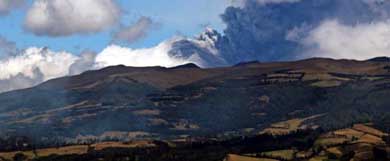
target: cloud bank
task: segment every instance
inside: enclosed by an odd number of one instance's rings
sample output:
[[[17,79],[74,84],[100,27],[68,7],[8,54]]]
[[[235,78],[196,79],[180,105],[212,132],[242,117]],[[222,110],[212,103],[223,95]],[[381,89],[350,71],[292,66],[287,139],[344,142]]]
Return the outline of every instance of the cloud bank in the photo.
[[[75,34],[88,34],[98,32],[104,30],[118,22],[120,15],[120,10],[115,1],[113,0],[34,0],[32,7],[27,12],[24,24],[24,29],[37,35],[50,36],[67,36]]]
[[[206,63],[200,61],[201,56],[195,51],[184,56],[176,52],[172,52],[175,43],[183,41],[196,42],[200,48],[207,46],[206,43],[199,39],[189,39],[182,37],[176,37],[163,42],[154,47],[141,49],[133,49],[116,45],[110,45],[98,53],[91,51],[85,51],[76,56],[76,54],[63,51],[54,51],[47,48],[30,47],[29,49],[22,50],[16,55],[7,57],[0,60],[0,92],[4,92],[19,89],[31,87],[50,79],[71,75],[76,75],[88,70],[93,70],[115,65],[123,65],[139,67],[152,66],[158,66],[171,67],[189,63],[196,63],[202,65],[206,65]],[[201,49],[206,52],[202,54],[210,54],[211,51],[207,52],[206,49]]]
[[[352,59],[365,60],[380,56],[390,56],[390,21],[368,23],[353,25],[346,25],[341,23],[337,20],[328,20],[321,23],[322,24],[310,32],[308,37],[304,38],[302,42],[304,46],[308,47],[304,54],[305,57],[317,56],[318,57],[327,57],[343,59]]]
[[[95,65],[96,53],[92,51],[86,50],[85,49],[72,64],[69,68],[69,75],[77,75],[88,70],[91,70],[96,69]]]
[[[21,73],[26,76],[33,77],[36,69],[40,70],[43,74],[44,79],[50,79],[54,78],[68,74],[68,70],[70,65],[78,58],[71,53],[63,52],[55,52],[50,50],[46,48],[37,48],[33,47],[28,49],[27,49],[20,55],[10,57],[6,59],[0,61],[0,79],[6,79]]]
[[[46,80],[55,78],[67,75],[69,73],[68,69],[73,62],[78,59],[77,57],[72,54],[65,52],[55,52],[50,50],[46,48],[37,48],[33,47],[23,51],[23,52],[18,55],[9,57],[0,61],[0,92],[29,87],[33,86]]]
[[[122,64],[123,65],[138,67],[151,66],[160,66],[171,67],[183,64],[189,62],[186,60],[172,57],[167,54],[171,50],[171,45],[174,40],[170,40],[161,43],[155,47],[142,49],[133,49],[116,45],[111,45],[106,48],[100,53],[96,57],[96,62],[95,66],[99,68],[109,66],[118,65]]]

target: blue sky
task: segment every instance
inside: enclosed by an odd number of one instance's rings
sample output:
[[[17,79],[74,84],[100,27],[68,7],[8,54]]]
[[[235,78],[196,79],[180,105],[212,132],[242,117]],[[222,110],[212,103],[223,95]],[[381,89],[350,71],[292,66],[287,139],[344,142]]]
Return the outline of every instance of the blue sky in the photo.
[[[229,0],[196,0],[192,1],[182,0],[116,0],[123,11],[120,22],[125,25],[130,25],[136,22],[142,16],[150,17],[157,25],[143,38],[131,44],[120,44],[132,48],[141,48],[154,46],[159,43],[176,35],[192,36],[198,34],[204,29],[204,25],[208,25],[220,31],[225,27],[219,16],[229,4]],[[0,17],[0,35],[11,41],[14,41],[19,48],[27,48],[33,46],[42,47],[46,46],[54,50],[65,50],[76,54],[86,49],[92,50],[98,52],[105,48],[110,43],[112,34],[119,26],[114,26],[101,32],[90,34],[75,34],[70,36],[60,37],[36,36],[34,34],[24,31],[23,25],[27,10],[30,6],[32,2],[31,0],[25,6],[12,12],[6,16]]]

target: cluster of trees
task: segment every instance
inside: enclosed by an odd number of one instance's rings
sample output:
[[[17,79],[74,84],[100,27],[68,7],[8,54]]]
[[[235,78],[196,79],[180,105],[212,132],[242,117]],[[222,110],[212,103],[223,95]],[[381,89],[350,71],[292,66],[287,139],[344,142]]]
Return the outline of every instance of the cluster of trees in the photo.
[[[17,150],[19,151],[24,150],[31,149],[33,144],[31,140],[27,137],[21,136],[9,136],[5,137],[0,137],[0,151],[13,151]]]
[[[38,157],[34,158],[34,161],[87,161],[91,160],[122,161],[182,161],[222,161],[228,154],[233,153],[241,154],[244,153],[254,153],[264,151],[294,147],[298,149],[304,149],[310,147],[321,132],[319,131],[298,131],[289,135],[276,137],[271,135],[262,135],[251,137],[238,137],[233,139],[216,141],[218,140],[208,140],[196,141],[189,143],[178,144],[177,146],[173,147],[166,142],[160,141],[155,141],[156,147],[142,148],[109,148],[101,150],[97,150],[90,148],[86,154],[78,155],[52,155],[44,157]],[[17,153],[13,159],[19,161],[26,160],[27,157],[21,153]]]
[[[224,140],[204,140],[178,144],[173,147],[169,143],[162,141],[153,141],[158,146],[154,147],[142,148],[109,148],[101,150],[97,150],[91,147],[86,154],[76,155],[58,155],[54,154],[46,157],[35,157],[33,161],[51,161],[55,160],[62,161],[87,161],[92,160],[121,161],[184,161],[221,161],[229,154],[258,154],[261,152],[278,150],[283,149],[295,149],[299,151],[303,151],[309,149],[313,150],[311,156],[318,154],[325,149],[313,147],[314,143],[319,136],[325,132],[320,129],[315,130],[299,130],[290,134],[282,136],[274,136],[266,134],[255,136],[245,136]],[[387,155],[386,148],[382,148],[378,147],[374,152],[376,157]],[[28,159],[23,153],[17,153],[12,160],[21,161]],[[354,153],[347,153],[341,157],[347,159],[353,157]],[[331,158],[340,159],[335,156],[328,156]],[[281,160],[286,160],[282,158],[277,158]]]

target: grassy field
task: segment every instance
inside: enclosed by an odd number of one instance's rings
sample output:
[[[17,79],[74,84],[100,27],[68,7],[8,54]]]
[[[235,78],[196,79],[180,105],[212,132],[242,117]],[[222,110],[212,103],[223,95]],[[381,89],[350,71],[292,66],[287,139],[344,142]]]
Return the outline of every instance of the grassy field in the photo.
[[[342,83],[342,81],[336,80],[323,80],[325,81],[320,81],[312,84],[310,85],[317,87],[321,87],[325,88],[330,87],[336,87],[341,85]]]
[[[57,148],[49,148],[36,150],[35,152],[31,151],[22,151],[10,152],[0,153],[0,156],[6,159],[11,160],[12,160],[13,156],[18,153],[21,153],[28,157],[28,159],[32,159],[36,157],[48,156],[52,154],[62,155],[73,154],[83,154],[87,152],[88,148],[88,146],[86,145],[77,145],[73,146],[69,146]]]
[[[315,146],[319,147],[317,146],[324,147],[328,147],[337,145],[345,143],[349,141],[349,139],[341,137],[340,138],[336,137],[332,137],[334,138],[320,138],[316,140],[315,145]]]
[[[4,152],[0,152],[0,157],[1,157],[8,160],[12,160],[12,159],[17,153],[21,153],[28,157],[28,159],[32,159],[36,157],[41,157],[48,156],[53,154],[60,155],[80,154],[84,154],[88,152],[88,149],[99,150],[100,150],[113,147],[120,148],[126,148],[143,147],[147,147],[156,146],[152,143],[147,141],[135,141],[130,143],[114,142],[105,142],[89,145],[91,146],[85,145],[78,145],[68,146],[56,148],[51,148],[39,149],[34,152],[35,151],[26,151]]]
[[[311,161],[325,161],[329,158],[326,156],[318,156],[314,157],[308,160]]]
[[[290,150],[281,150],[266,152],[261,153],[262,156],[269,158],[281,158],[285,160],[293,160],[295,157],[295,153],[298,151],[292,150],[288,149]]]
[[[336,147],[332,147],[327,149],[326,148],[326,152],[334,155],[338,157],[340,157],[344,154],[343,153],[340,149],[341,148]]]
[[[226,161],[278,161],[278,160],[263,158],[258,158],[243,156],[231,154],[229,154],[225,160]]]
[[[349,128],[345,129],[343,129],[332,132],[336,135],[343,136],[349,138],[349,139],[358,138],[362,137],[364,134],[364,132],[362,132]]]
[[[373,157],[373,151],[374,147],[386,146],[385,142],[378,135],[386,136],[387,134],[382,132],[367,125],[360,124],[352,126],[352,127],[315,135],[315,136],[308,146],[303,149],[296,147],[285,147],[278,150],[266,151],[267,150],[262,151],[255,147],[246,153],[237,153],[238,150],[232,151],[227,150],[221,154],[221,149],[218,149],[217,153],[221,159],[225,157],[224,161],[266,161],[289,160],[298,160],[321,161],[328,159],[341,158],[347,156],[351,158],[368,157]],[[55,154],[60,156],[74,154],[90,154],[94,155],[94,153],[87,153],[91,150],[97,152],[97,151],[112,150],[107,148],[116,148],[128,150],[131,148],[140,147],[158,147],[159,143],[148,141],[135,141],[127,143],[117,142],[105,142],[88,145],[79,145],[67,146],[56,148],[52,148],[38,149],[34,151],[19,151],[3,153],[0,153],[0,159],[13,160],[14,154],[22,153],[29,159],[39,158]],[[182,146],[175,146],[173,143],[167,142],[167,146],[177,148],[175,153],[166,154],[165,152],[160,155],[165,156],[165,155],[178,157],[180,153],[183,156],[194,156],[194,158],[205,155],[205,151],[198,153],[194,153],[195,149],[191,146],[184,150]],[[301,126],[303,120],[312,118],[314,117],[290,120],[282,123],[273,124],[274,128],[296,128]],[[215,148],[215,144],[205,146],[205,147],[209,146]],[[150,156],[149,152],[147,152],[145,155]],[[126,153],[130,155],[135,155],[132,153]],[[260,140],[262,144],[265,140]],[[225,155],[229,153],[235,153],[233,154]],[[216,155],[211,152],[214,157]],[[236,147],[243,147],[240,145]]]
[[[377,144],[384,144],[386,143],[382,140],[383,139],[379,137],[374,135],[369,134],[365,134],[356,141],[358,143],[362,143]]]
[[[291,120],[290,120],[273,124],[272,124],[270,128],[267,128],[262,131],[262,133],[265,133],[275,135],[286,135],[296,130],[298,130],[299,126],[301,125],[303,121],[300,119],[293,119]]]
[[[269,128],[264,129],[261,133],[263,133],[275,135],[286,135],[292,132],[296,131],[301,128],[303,124],[305,121],[317,118],[322,116],[325,114],[320,114],[322,115],[316,115],[305,118],[298,118],[276,123],[272,124],[271,125]]]
[[[389,135],[383,132],[368,126],[363,124],[357,124],[352,127],[355,130],[365,133],[373,135],[380,137],[382,137],[387,135]]]

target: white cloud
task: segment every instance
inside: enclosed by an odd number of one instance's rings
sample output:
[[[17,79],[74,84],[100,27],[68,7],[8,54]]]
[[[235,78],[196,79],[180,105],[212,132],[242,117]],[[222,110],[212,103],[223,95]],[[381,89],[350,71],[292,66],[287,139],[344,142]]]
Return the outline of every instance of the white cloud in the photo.
[[[37,35],[54,36],[66,36],[74,34],[85,34],[99,32],[117,23],[120,16],[120,10],[114,0],[36,0],[28,11],[26,16],[24,25],[25,29]]]
[[[0,92],[2,92],[19,89],[31,87],[50,79],[71,75],[79,74],[88,70],[104,68],[104,67],[116,65],[124,65],[137,67],[158,66],[171,67],[189,63],[203,64],[205,60],[199,57],[198,53],[192,53],[187,57],[170,53],[173,43],[183,40],[194,41],[194,40],[177,37],[169,40],[165,41],[154,47],[141,49],[133,49],[116,45],[110,45],[97,54],[93,52],[89,51],[82,52],[79,56],[63,51],[56,52],[46,48],[31,47],[25,50],[15,56],[11,56],[4,59],[0,60]]]
[[[183,60],[179,58],[174,58],[168,54],[171,48],[172,43],[178,40],[175,39],[165,41],[156,46],[151,48],[137,49],[133,49],[116,45],[112,45],[105,48],[102,52],[97,55],[96,60],[96,65],[98,68],[103,67],[117,65],[121,64],[123,65],[139,67],[150,66],[161,66],[170,67],[179,65],[190,62],[187,60]]]
[[[116,41],[124,41],[128,43],[132,43],[135,42],[140,39],[145,37],[146,36],[148,31],[153,27],[154,23],[151,18],[147,17],[141,17],[135,24],[127,26],[122,27],[119,31],[115,33],[113,38],[115,42]]]
[[[44,81],[43,78],[43,76],[40,70],[36,68],[33,70],[34,76],[34,78],[31,78],[20,73],[7,79],[0,79],[0,92],[4,92],[13,90],[17,89],[28,88],[38,84]]]
[[[0,15],[5,15],[9,13],[12,9],[19,7],[26,1],[24,0],[0,0]]]
[[[78,58],[70,53],[64,52],[55,52],[50,50],[46,48],[39,48],[33,47],[27,49],[19,55],[12,57],[7,58],[3,60],[0,60],[0,79],[8,79],[21,73],[26,76],[33,78],[36,76],[34,70],[38,69],[42,72],[44,81],[46,80],[62,76],[67,75],[69,71],[68,70],[70,66],[74,61],[78,59]]]
[[[94,68],[95,61],[96,55],[96,53],[92,51],[90,51],[86,50],[88,51],[83,51],[78,58],[69,68],[69,75],[76,75],[81,73],[87,70],[95,69]]]
[[[76,60],[81,59],[67,52],[55,52],[50,50],[46,48],[40,48],[32,47],[25,50],[21,53],[19,55],[13,56],[0,60],[0,92],[30,87],[38,84],[44,81],[55,78],[68,75],[69,73],[69,68]]]
[[[321,57],[342,58],[363,60],[368,59],[379,56],[390,56],[390,21],[361,24],[351,26],[342,24],[336,20],[326,20],[318,27],[310,32],[308,37],[303,40],[303,44],[309,48],[309,49],[304,56],[308,57],[312,56]]]

